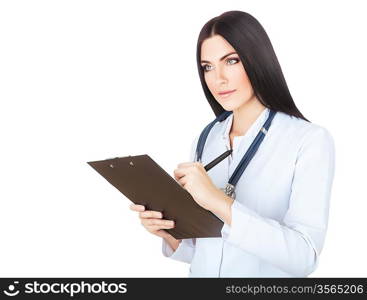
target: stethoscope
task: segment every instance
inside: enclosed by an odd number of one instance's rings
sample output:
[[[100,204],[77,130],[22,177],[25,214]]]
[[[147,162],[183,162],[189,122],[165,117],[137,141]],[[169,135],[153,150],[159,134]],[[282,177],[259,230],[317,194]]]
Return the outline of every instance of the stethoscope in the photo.
[[[254,156],[263,140],[269,129],[272,121],[277,111],[269,110],[269,114],[267,119],[259,131],[257,135],[252,143],[239,163],[234,171],[225,187],[220,189],[224,191],[224,193],[234,199],[236,198],[235,189],[236,185],[241,176],[247,167],[249,163]],[[211,129],[216,122],[225,120],[233,111],[226,111],[221,114],[213,121],[206,126],[200,136],[197,144],[196,153],[197,161],[201,162],[202,154],[204,147],[206,139]]]

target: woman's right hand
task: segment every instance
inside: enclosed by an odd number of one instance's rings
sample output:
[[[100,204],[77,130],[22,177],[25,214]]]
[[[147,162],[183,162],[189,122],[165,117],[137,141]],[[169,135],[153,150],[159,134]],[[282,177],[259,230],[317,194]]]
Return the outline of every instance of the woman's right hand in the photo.
[[[141,223],[145,228],[149,232],[153,234],[168,240],[174,239],[173,236],[163,229],[170,229],[174,228],[174,221],[162,219],[163,216],[161,212],[157,211],[145,211],[145,206],[141,205],[137,205],[133,203],[130,205],[130,209],[134,211],[139,212],[139,218],[141,219]]]

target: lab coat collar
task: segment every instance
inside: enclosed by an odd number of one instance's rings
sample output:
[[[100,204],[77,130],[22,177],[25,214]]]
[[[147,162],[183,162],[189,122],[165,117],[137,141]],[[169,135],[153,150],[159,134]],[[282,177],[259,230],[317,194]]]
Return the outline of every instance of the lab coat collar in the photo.
[[[245,136],[255,136],[259,131],[263,125],[270,112],[269,108],[265,108],[255,121],[250,127],[245,134]],[[223,139],[228,139],[229,141],[229,133],[232,125],[233,119],[233,113],[232,113],[223,121],[224,123],[221,134]]]

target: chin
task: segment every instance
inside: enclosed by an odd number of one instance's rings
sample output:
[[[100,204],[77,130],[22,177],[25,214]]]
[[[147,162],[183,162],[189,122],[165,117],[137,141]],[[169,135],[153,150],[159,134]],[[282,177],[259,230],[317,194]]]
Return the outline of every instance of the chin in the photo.
[[[232,111],[240,107],[240,105],[237,105],[239,104],[235,102],[237,101],[231,100],[230,101],[222,103],[220,103],[223,109],[227,111]]]

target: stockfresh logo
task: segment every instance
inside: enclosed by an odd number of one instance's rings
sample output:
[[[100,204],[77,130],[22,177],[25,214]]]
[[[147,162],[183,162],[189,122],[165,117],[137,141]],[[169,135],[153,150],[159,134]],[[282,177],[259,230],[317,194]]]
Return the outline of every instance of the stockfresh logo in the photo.
[[[104,281],[91,283],[82,281],[80,282],[64,283],[56,282],[52,283],[46,282],[32,281],[34,282],[28,282],[24,284],[24,294],[64,294],[68,295],[72,297],[77,294],[122,294],[127,293],[127,283],[107,283]],[[20,281],[14,281],[14,283],[9,285],[7,289],[3,291],[5,295],[12,297],[18,295],[20,292],[18,285]]]
[[[15,296],[19,294],[20,292],[17,288],[16,286],[19,284],[19,281],[14,281],[12,285],[11,283],[8,287],[8,289],[3,291],[4,294],[8,296]]]

